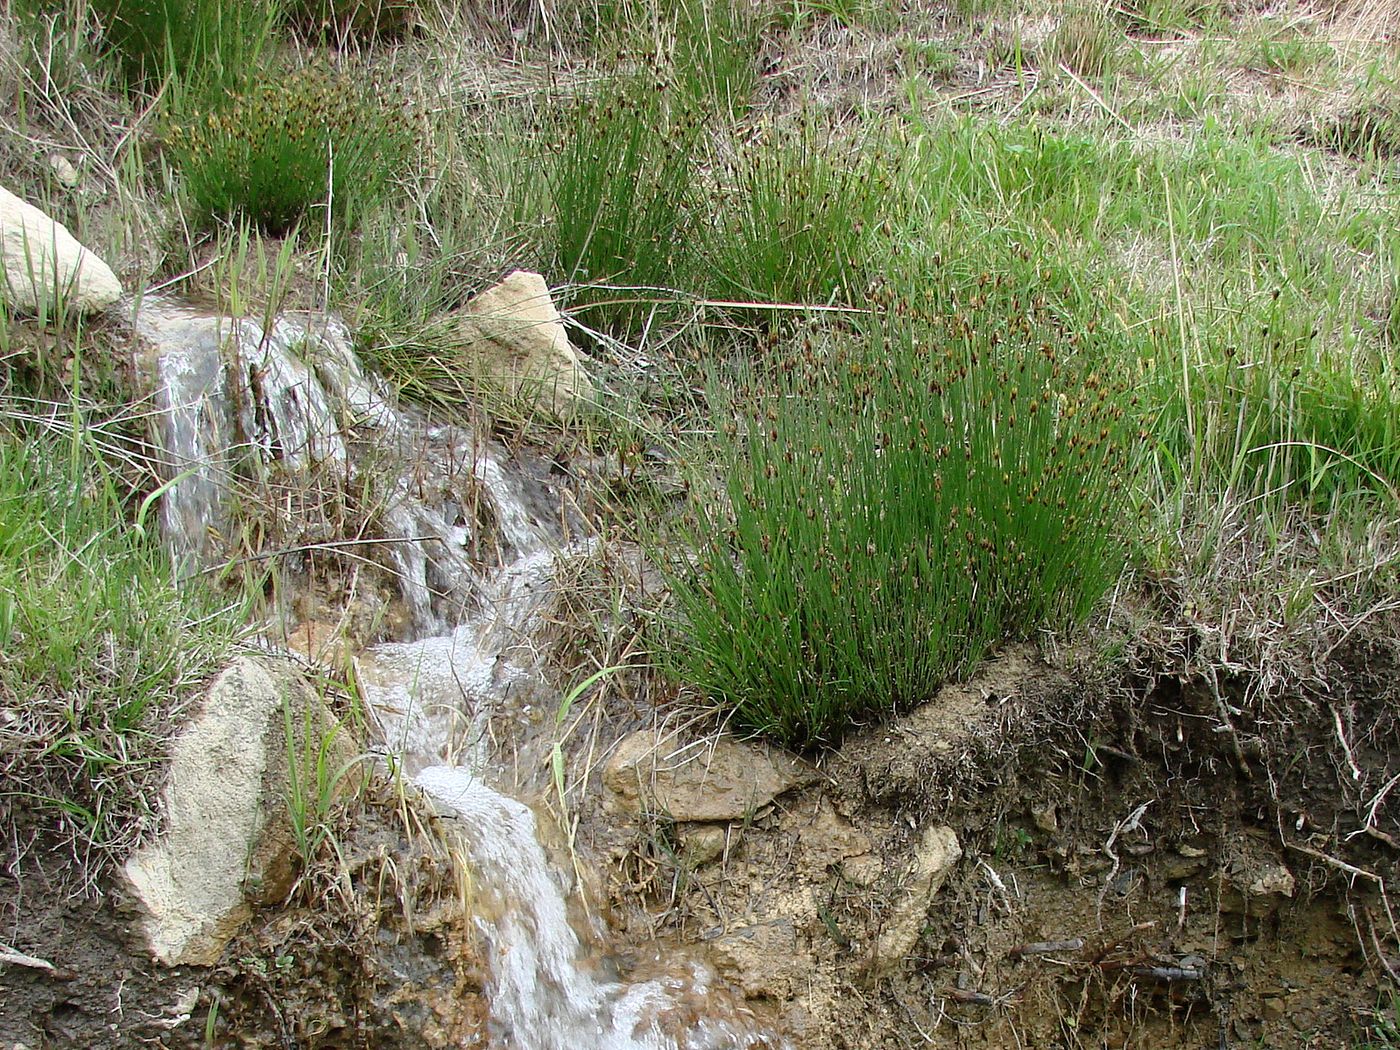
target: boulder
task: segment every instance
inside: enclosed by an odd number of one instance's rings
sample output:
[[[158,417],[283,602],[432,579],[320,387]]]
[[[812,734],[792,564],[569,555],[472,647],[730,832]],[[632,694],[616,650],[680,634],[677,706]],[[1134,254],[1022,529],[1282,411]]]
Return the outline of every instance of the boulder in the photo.
[[[622,739],[604,767],[603,782],[611,795],[610,802],[614,811],[664,813],[679,822],[724,822],[744,819],[802,780],[802,772],[794,759],[724,737],[680,747],[663,745],[652,732],[640,731]]]
[[[561,419],[571,416],[594,402],[594,388],[566,334],[563,322],[541,275],[530,271],[514,271],[495,285],[477,295],[453,317],[453,326],[456,342],[475,378],[500,392],[514,404]]]
[[[953,829],[947,826],[931,825],[922,835],[903,887],[903,892],[887,916],[866,966],[866,974],[877,979],[893,972],[918,942],[929,908],[953,867],[963,854]]]
[[[315,763],[319,739],[330,742],[323,766],[333,776],[354,761],[356,748],[308,686],[288,668],[245,657],[237,660],[214,681],[200,709],[172,742],[169,778],[163,796],[166,825],[161,836],[132,855],[123,867],[125,887],[140,913],[137,926],[149,954],[166,965],[214,965],[255,903],[285,900],[298,870],[289,806],[289,749]],[[288,748],[288,709],[295,746]],[[308,728],[318,736],[307,742]]]
[[[3,291],[8,308],[17,312],[51,314],[60,309],[85,313],[100,312],[115,303],[122,294],[121,285],[109,267],[71,235],[64,225],[53,220],[43,212],[0,187],[0,253],[3,257],[5,284]]]

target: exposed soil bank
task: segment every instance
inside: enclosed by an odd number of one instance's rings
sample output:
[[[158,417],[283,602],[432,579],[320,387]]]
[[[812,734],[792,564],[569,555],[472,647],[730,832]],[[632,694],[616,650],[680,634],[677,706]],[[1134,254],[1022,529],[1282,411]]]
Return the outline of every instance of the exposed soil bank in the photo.
[[[729,825],[678,824],[663,813],[619,818],[601,786],[590,790],[575,843],[597,922],[600,903],[612,927],[613,953],[598,958],[600,972],[641,976],[680,949],[710,960],[754,1008],[813,1050],[917,1046],[1341,1046],[1359,1040],[1384,994],[1400,951],[1381,890],[1395,875],[1396,813],[1383,789],[1394,704],[1389,651],[1358,648],[1337,661],[1331,703],[1298,700],[1291,726],[1261,725],[1239,707],[1240,681],[1223,692],[1235,732],[1222,728],[1215,694],[1203,683],[1136,679],[1127,687],[1084,669],[1050,669],[1030,650],[1012,650],[923,708],[848,741],[771,804]],[[55,970],[12,964],[0,972],[0,1046],[259,1046],[282,1047],[508,1046],[487,1029],[483,969],[470,917],[471,897],[440,841],[387,791],[368,799],[341,834],[343,869],[310,872],[287,906],[262,913],[213,971],[163,970],[133,954],[120,902],[54,904],[31,877],[6,910],[6,946],[53,963]],[[912,859],[932,826],[951,828],[962,849],[914,930],[913,950],[896,959],[878,957],[910,891]]]

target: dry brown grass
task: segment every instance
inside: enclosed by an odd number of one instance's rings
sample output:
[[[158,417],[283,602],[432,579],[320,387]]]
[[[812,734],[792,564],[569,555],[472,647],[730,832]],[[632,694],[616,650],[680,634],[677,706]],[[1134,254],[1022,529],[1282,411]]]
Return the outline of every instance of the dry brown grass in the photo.
[[[1324,9],[1330,8],[1331,36],[1340,38],[1373,43],[1394,41],[1400,34],[1400,3],[1395,0],[1334,0],[1329,6],[1324,1]]]

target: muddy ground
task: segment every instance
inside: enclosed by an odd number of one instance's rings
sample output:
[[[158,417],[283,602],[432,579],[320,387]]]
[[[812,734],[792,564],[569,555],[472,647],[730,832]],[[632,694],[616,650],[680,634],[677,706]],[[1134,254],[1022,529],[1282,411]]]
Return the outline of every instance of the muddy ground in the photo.
[[[788,794],[728,836],[728,852],[709,864],[685,871],[685,828],[653,822],[651,837],[668,836],[680,849],[659,848],[645,836],[614,850],[613,898],[637,935],[650,929],[712,947],[722,973],[772,1008],[803,1047],[1218,1047],[1363,1045],[1379,1004],[1388,1010],[1397,943],[1381,881],[1395,875],[1394,815],[1383,798],[1370,833],[1357,834],[1354,811],[1326,786],[1341,737],[1326,732],[1337,704],[1301,703],[1322,717],[1291,729],[1293,763],[1277,766],[1267,734],[1236,724],[1243,750],[1258,757],[1240,763],[1231,733],[1221,732],[1212,691],[1199,683],[1111,681],[1085,667],[1050,669],[1031,650],[1013,650],[933,703],[851,741],[818,764],[814,783]],[[954,829],[964,853],[928,911],[914,951],[892,964],[872,957],[886,923],[896,913],[914,844],[932,823]],[[1334,684],[1352,721],[1387,723],[1394,694],[1354,692],[1390,681],[1388,659],[1354,652],[1348,679]],[[1351,745],[1353,760],[1386,766],[1386,755]]]
[[[1369,786],[1396,760],[1383,747],[1396,705],[1390,649],[1357,648],[1340,660],[1331,698],[1298,698],[1286,762],[1272,729],[1237,715],[1229,732],[1205,683],[1118,675],[1061,657],[1053,668],[1030,646],[1007,650],[971,681],[805,765],[797,786],[723,831],[721,849],[706,859],[687,847],[708,837],[702,826],[616,815],[594,764],[572,856],[556,836],[561,878],[579,860],[599,947],[600,966],[642,977],[679,950],[706,959],[798,1048],[1387,1046],[1399,945],[1384,891],[1395,875],[1399,826],[1387,793],[1346,798],[1353,761]],[[54,970],[13,964],[0,971],[0,1047],[502,1047],[486,1022],[486,974],[470,920],[470,892],[425,818],[405,817],[400,798],[383,788],[346,814],[339,840],[343,860],[307,873],[286,906],[261,913],[214,970],[162,970],[134,951],[119,898],[55,904],[34,875],[6,908],[5,945],[53,964]],[[878,959],[880,937],[899,910],[917,843],[935,825],[951,828],[963,850],[921,921],[912,950],[898,959]],[[678,704],[659,704],[654,725],[680,725]],[[714,726],[693,721],[673,738],[703,738]],[[630,716],[613,724],[634,729],[637,708],[617,694]],[[1227,702],[1244,688],[1227,682]]]

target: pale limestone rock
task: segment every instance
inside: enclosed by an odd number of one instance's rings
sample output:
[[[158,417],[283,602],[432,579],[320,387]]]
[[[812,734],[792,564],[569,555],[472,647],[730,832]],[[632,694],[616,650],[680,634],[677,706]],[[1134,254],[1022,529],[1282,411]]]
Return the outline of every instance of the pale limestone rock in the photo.
[[[963,852],[953,830],[947,826],[933,825],[925,830],[918,846],[908,875],[903,884],[903,895],[894,906],[886,920],[866,966],[867,974],[876,978],[886,976],[894,971],[917,943],[933,900]]]
[[[680,822],[723,822],[744,819],[802,780],[802,772],[793,759],[723,737],[681,747],[659,741],[651,732],[641,731],[622,739],[604,767],[603,782],[610,792],[612,809],[620,811],[663,813]]]
[[[61,223],[54,221],[43,212],[0,187],[0,253],[3,257],[5,284],[1,291],[10,309],[22,313],[51,313],[58,308],[85,313],[100,312],[115,303],[122,294],[121,285],[109,267],[98,257],[80,244]]]
[[[309,713],[313,731],[332,735],[328,769],[338,771],[353,759],[353,743],[302,681],[289,672],[250,658],[240,658],[214,681],[201,708],[173,742],[169,778],[164,792],[165,834],[130,857],[123,868],[126,886],[139,910],[138,928],[151,955],[166,965],[214,965],[229,940],[250,914],[252,902],[278,900],[286,896],[296,872],[294,844],[288,813],[288,748],[285,704],[290,705],[294,736],[303,737]],[[298,740],[296,753],[306,753]]]
[[[729,845],[725,827],[705,823],[686,830],[683,835],[684,859],[690,867],[697,868],[722,857]]]
[[[869,836],[855,828],[850,822],[836,812],[829,801],[822,798],[810,822],[799,829],[799,837],[808,865],[819,870],[843,863],[848,859],[869,854],[873,846]]]
[[[80,179],[78,171],[68,159],[58,152],[48,155],[47,162],[50,170],[59,184],[68,189],[73,189],[78,186]]]
[[[1229,865],[1219,905],[1221,912],[1261,916],[1274,912],[1287,900],[1293,898],[1296,887],[1295,877],[1281,861],[1273,856],[1251,857],[1246,861],[1237,858]]]
[[[875,854],[864,854],[845,859],[841,865],[841,873],[844,878],[855,886],[866,888],[874,886],[883,872],[883,861]]]
[[[790,999],[803,984],[802,977],[811,967],[811,959],[799,951],[796,931],[790,918],[782,917],[772,921],[752,923],[729,930],[709,944],[710,953],[721,975],[750,997],[764,997],[782,1001]]]
[[[1054,803],[1042,802],[1031,804],[1030,809],[1031,818],[1036,827],[1047,834],[1057,834],[1059,830],[1057,807]]]
[[[474,297],[455,317],[455,333],[460,348],[477,379],[501,392],[516,405],[564,419],[588,407],[594,401],[594,388],[565,332],[564,324],[541,275],[529,271],[514,271],[495,285]]]

